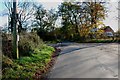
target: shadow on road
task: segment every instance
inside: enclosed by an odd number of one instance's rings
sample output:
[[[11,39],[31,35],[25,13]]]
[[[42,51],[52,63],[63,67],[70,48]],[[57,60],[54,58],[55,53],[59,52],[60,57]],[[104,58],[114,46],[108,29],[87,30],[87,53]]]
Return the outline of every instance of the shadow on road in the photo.
[[[65,52],[61,52],[60,55],[66,54],[79,50],[89,48],[95,47],[103,45],[106,45],[110,43],[98,43],[100,44],[96,43],[96,44],[92,45],[94,44],[90,44],[84,47],[78,48],[74,48],[76,47],[69,48],[65,50],[63,51]],[[68,46],[70,45],[65,45]],[[60,45],[59,47],[61,47]],[[90,46],[89,47],[89,45],[90,45]],[[63,47],[63,46],[62,45],[62,47]]]

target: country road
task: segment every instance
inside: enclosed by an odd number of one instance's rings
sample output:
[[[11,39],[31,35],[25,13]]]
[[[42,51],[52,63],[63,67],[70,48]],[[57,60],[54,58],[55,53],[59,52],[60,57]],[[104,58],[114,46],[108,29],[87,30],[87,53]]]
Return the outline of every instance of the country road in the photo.
[[[84,43],[78,44],[80,43],[62,43],[65,45],[61,45],[59,48],[62,50],[53,68],[49,74],[48,77],[51,78],[118,78],[118,46],[120,44],[114,43]]]

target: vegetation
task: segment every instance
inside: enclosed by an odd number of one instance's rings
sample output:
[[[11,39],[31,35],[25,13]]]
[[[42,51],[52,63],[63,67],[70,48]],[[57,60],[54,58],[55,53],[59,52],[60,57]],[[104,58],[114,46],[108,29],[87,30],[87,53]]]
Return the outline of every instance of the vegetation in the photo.
[[[39,72],[42,76],[47,71],[51,64],[50,62],[52,59],[53,53],[54,55],[55,49],[52,47],[48,46],[45,44],[44,43],[39,37],[36,33],[22,33],[20,34],[19,49],[20,59],[14,59],[14,55],[12,54],[12,45],[9,44],[12,44],[11,39],[12,39],[10,33],[9,35],[7,34],[3,34],[3,50],[4,50],[3,53],[2,68],[2,72],[3,74],[2,79],[16,79],[20,78],[18,79],[34,78],[38,77],[39,76],[35,74]],[[11,48],[9,48],[10,46]],[[47,66],[49,67],[46,67]],[[43,71],[45,72],[42,72]]]
[[[72,1],[74,2],[62,2],[60,6],[59,4],[58,11],[54,10],[56,9],[46,10],[41,4],[35,3],[23,2],[18,5],[19,9],[20,8],[22,9],[18,11],[19,24],[20,32],[21,33],[20,29],[21,30],[23,30],[22,28],[26,26],[26,30],[27,28],[29,31],[30,27],[32,30],[30,31],[34,32],[38,32],[37,33],[44,41],[65,40],[79,41],[96,38],[97,37],[93,37],[94,35],[97,36],[101,36],[101,34],[96,34],[100,32],[101,31],[93,32],[90,30],[98,28],[101,25],[105,26],[103,22],[101,21],[105,19],[106,13],[105,2],[76,2]],[[7,7],[9,11],[10,9],[9,14],[11,13],[10,3],[6,3],[6,7]],[[57,23],[58,25],[57,20],[61,20],[61,26],[57,25],[56,25]],[[30,20],[33,21],[29,25],[28,24]],[[10,16],[10,21],[11,23],[12,19]],[[28,7],[29,11],[26,10]],[[26,13],[23,15],[21,14]],[[12,26],[11,29],[12,31]],[[102,31],[101,33],[103,33]],[[32,7],[29,7],[30,6]],[[28,13],[29,12],[31,13]],[[32,20],[31,19],[32,17]]]
[[[51,60],[54,49],[54,48],[44,45],[43,49],[39,50],[41,49],[35,49],[33,54],[31,56],[23,57],[19,58],[21,59],[13,60],[3,55],[2,65],[3,67],[3,71],[2,69],[3,75],[3,79],[24,79],[31,78],[31,79],[38,76],[36,76],[36,73],[39,72],[43,71],[46,72],[45,70],[46,66],[50,61]]]
[[[79,2],[71,1],[73,2],[65,1],[58,6],[58,10],[53,9],[49,10],[45,9],[40,3],[20,2],[17,7],[21,9],[19,10],[18,11],[18,18],[19,23],[18,25],[19,29],[19,33],[22,33],[23,31],[27,32],[27,30],[31,30],[31,32],[37,32],[37,33],[43,41],[56,42],[65,41],[63,40],[76,41],[82,42],[84,41],[88,41],[94,39],[100,39],[104,38],[104,31],[98,28],[101,26],[104,27],[106,26],[103,22],[107,14],[107,8],[104,6],[108,3],[102,2],[92,2],[94,1],[86,2]],[[10,2],[6,2],[5,5],[8,8],[9,12],[9,28],[11,32],[12,30],[11,24],[12,18],[11,16],[12,12],[12,7]],[[29,7],[30,6],[32,7]],[[29,24],[30,23],[32,24]]]
[[[17,17],[18,17],[17,22],[18,20],[18,33],[20,37],[20,39],[18,45],[20,57],[20,59],[14,59],[14,57],[12,45],[13,39],[12,35],[13,29],[13,14],[12,3],[10,2],[6,2],[5,5],[7,7],[8,11],[8,26],[9,33],[3,33],[2,36],[2,41],[3,61],[2,59],[3,67],[2,71],[3,73],[3,79],[14,78],[16,79],[21,78],[32,78],[37,77],[41,75],[47,71],[47,69],[45,69],[50,67],[49,64],[52,59],[55,49],[52,47],[46,45],[45,43],[55,43],[63,41],[67,41],[86,42],[118,42],[120,39],[116,37],[119,36],[120,31],[116,32],[117,35],[114,40],[103,36],[104,32],[102,29],[96,30],[101,24],[103,28],[104,27],[107,26],[102,22],[105,18],[106,14],[105,2],[76,2],[72,1],[74,2],[63,2],[58,6],[58,10],[56,11],[55,9],[47,10],[40,4],[28,2],[21,2],[17,5],[18,9],[19,7]],[[57,22],[61,22],[60,24]]]
[[[111,39],[93,39],[89,41],[86,41],[87,44],[87,42],[90,43],[116,43],[120,42],[120,39],[113,39],[115,40]]]
[[[78,2],[64,2],[58,7],[58,11],[53,10],[53,9],[49,11],[45,10],[42,6],[43,5],[37,6],[35,6],[35,15],[34,13],[35,18],[34,22],[32,26],[36,26],[36,28],[33,28],[32,32],[36,30],[38,34],[42,39],[46,41],[47,40],[52,40],[54,41],[55,39],[64,40],[70,40],[74,41],[90,39],[91,37],[89,36],[94,34],[98,35],[96,33],[92,33],[91,30],[92,29],[96,28],[100,25],[103,25],[102,20],[105,19],[106,11],[106,9],[104,5],[106,3],[96,2],[86,2],[82,3]],[[55,23],[60,17],[61,19],[61,24],[62,26],[58,28],[56,28]]]
[[[44,44],[43,42],[36,33],[21,33],[20,36],[20,40],[18,46],[19,48],[19,52],[21,56],[29,56],[33,53],[35,49],[42,49],[42,48]]]
[[[18,33],[20,33],[28,30],[30,28],[27,26],[31,25],[30,22],[32,20],[33,16],[32,16],[34,13],[34,6],[33,8],[34,3],[28,2],[26,2],[22,1],[24,2],[19,2],[19,4],[17,6],[19,9],[17,13],[19,14],[17,14],[18,20],[18,24],[19,22],[18,29]],[[13,32],[13,24],[12,26],[13,21],[12,12],[13,14],[12,10],[13,12],[12,8],[12,4],[14,3],[10,2],[4,2],[5,5],[8,11],[7,15],[8,13],[8,24],[9,22],[8,26],[8,30],[11,32]]]

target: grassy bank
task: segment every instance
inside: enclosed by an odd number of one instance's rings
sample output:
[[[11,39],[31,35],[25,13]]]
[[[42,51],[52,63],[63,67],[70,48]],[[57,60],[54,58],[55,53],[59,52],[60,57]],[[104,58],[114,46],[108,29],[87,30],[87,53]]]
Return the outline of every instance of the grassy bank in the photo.
[[[3,74],[2,79],[21,79],[32,78],[30,79],[38,77],[38,75],[42,75],[43,72],[44,74],[47,70],[46,67],[48,68],[47,66],[50,61],[51,61],[54,50],[55,52],[54,48],[45,45],[42,49],[39,50],[39,49],[34,50],[34,52],[31,56],[23,57],[22,57],[19,59],[14,60],[7,57],[3,55],[3,61],[2,59],[3,66],[2,64],[3,68],[3,71],[2,69]]]
[[[2,49],[3,53],[2,64],[2,78],[3,80],[10,79],[8,80],[17,79],[24,80],[28,78],[30,79],[34,79],[35,77],[35,79],[39,77],[40,80],[41,76],[47,72],[50,67],[52,67],[53,63],[51,61],[53,60],[53,56],[56,50],[52,47],[51,46],[47,46],[40,38],[36,33],[23,33],[21,34],[20,35],[20,40],[18,44],[19,44],[18,46],[19,50],[19,54],[20,58],[19,59],[15,59],[14,56],[16,55],[13,55],[12,50],[12,35],[10,34],[3,34],[2,37],[2,46],[3,44]]]

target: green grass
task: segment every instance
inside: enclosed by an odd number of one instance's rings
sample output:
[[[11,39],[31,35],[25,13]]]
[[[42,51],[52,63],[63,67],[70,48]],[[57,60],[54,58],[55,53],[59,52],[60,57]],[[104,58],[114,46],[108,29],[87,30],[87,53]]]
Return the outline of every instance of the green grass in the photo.
[[[119,39],[113,39],[115,40],[111,39],[91,39],[93,40],[89,40],[85,42],[92,43],[115,43],[120,41]]]
[[[3,79],[8,79],[12,78],[11,79],[15,78],[15,79],[19,78],[23,79],[26,78],[31,78],[36,74],[34,73],[38,70],[42,70],[44,69],[46,64],[51,60],[51,56],[54,50],[54,48],[49,46],[44,45],[42,48],[43,49],[35,49],[33,54],[32,55],[28,57],[29,56],[25,57],[21,57],[21,58],[16,60],[12,60],[5,56],[4,55],[3,65],[5,65],[3,71]],[[9,59],[9,63],[8,61]]]

